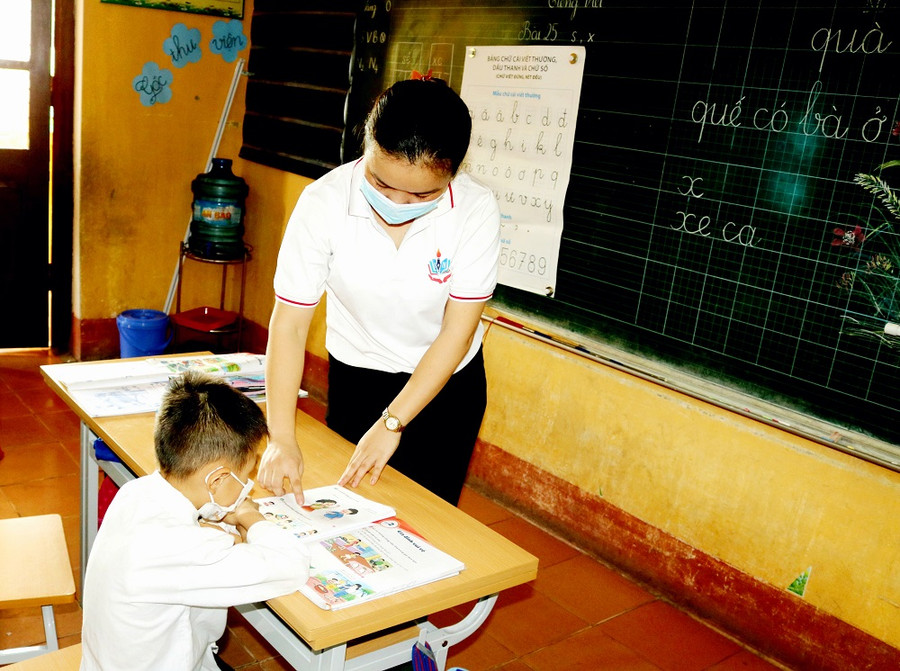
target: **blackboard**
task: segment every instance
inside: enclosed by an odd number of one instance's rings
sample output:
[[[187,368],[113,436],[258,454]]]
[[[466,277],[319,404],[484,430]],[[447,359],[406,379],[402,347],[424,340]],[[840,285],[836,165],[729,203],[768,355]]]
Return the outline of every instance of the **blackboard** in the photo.
[[[354,28],[360,4],[357,0],[255,0],[253,5],[247,90],[242,130],[241,158],[315,179],[340,164],[345,105],[349,86],[349,72],[354,42]]]
[[[900,168],[878,168],[900,157],[900,10],[881,0],[830,2],[655,2],[596,0],[490,1],[468,0],[380,0],[366,3],[357,20],[343,159],[358,155],[357,128],[376,93],[415,69],[441,76],[459,91],[468,45],[580,44],[587,50],[555,297],[549,298],[500,287],[494,300],[592,337],[609,340],[642,355],[675,363],[697,374],[889,442],[900,443],[900,341],[884,332],[885,324],[899,322],[897,282],[899,201],[892,209],[890,184],[900,187]],[[859,172],[885,181],[870,191],[853,180]]]

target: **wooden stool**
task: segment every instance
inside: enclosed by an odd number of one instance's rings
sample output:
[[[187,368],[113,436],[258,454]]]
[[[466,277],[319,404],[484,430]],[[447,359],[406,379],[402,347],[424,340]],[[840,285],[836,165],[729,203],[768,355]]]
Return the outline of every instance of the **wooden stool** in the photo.
[[[18,663],[3,667],[3,671],[79,671],[81,659],[82,646],[80,643],[75,645],[60,649],[52,652],[48,652]]]
[[[41,606],[46,644],[0,650],[0,664],[7,664],[27,659],[46,652],[58,650],[58,644],[53,605],[75,602],[75,586],[61,518],[58,514],[5,519],[0,520],[0,609]]]

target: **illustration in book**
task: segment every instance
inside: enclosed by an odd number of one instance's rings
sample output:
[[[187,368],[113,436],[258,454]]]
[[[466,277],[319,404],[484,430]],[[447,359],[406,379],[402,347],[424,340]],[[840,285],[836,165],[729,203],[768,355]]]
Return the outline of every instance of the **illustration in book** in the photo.
[[[465,568],[463,564],[434,546],[402,520],[397,518],[392,508],[367,499],[348,489],[334,485],[305,491],[305,502],[300,506],[292,494],[255,500],[266,518],[291,531],[309,545],[311,566],[308,580],[300,591],[322,609],[338,609],[455,575]]]

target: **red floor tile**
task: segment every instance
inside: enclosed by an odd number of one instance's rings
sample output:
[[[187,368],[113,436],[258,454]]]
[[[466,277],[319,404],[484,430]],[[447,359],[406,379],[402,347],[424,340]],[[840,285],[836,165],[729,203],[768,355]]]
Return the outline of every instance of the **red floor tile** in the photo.
[[[4,494],[14,506],[19,516],[39,515],[53,513],[58,513],[63,516],[80,515],[80,483],[78,475],[68,475],[60,477],[35,480],[27,483],[15,484],[2,487]]]
[[[659,671],[659,668],[629,648],[621,644],[594,627],[575,634],[560,642],[523,657],[522,661],[535,671],[595,671],[607,669],[618,671]]]
[[[578,550],[525,520],[518,517],[511,517],[490,525],[491,528],[539,558],[539,569],[545,569],[564,560],[572,558],[579,554]]]
[[[576,632],[588,627],[589,623],[575,615],[528,585],[521,585],[502,592],[491,614],[486,622],[487,633],[519,656],[557,642]]]
[[[534,671],[532,667],[520,660],[515,660],[507,664],[497,667],[497,671]]]
[[[42,423],[38,417],[32,414],[17,416],[0,419],[0,444],[4,451],[15,446],[52,442],[56,439],[53,433]]]
[[[598,623],[626,612],[655,599],[653,595],[614,571],[585,555],[578,555],[540,571],[534,585],[535,589],[586,621],[592,624]]]
[[[460,643],[450,648],[447,661],[447,667],[451,668],[455,666],[473,671],[477,669],[492,669],[514,660],[517,656],[514,652],[497,640],[487,631],[487,627],[482,627],[479,631]]]
[[[26,404],[12,391],[8,390],[0,390],[0,422],[7,418],[24,416],[30,414],[30,410]]]
[[[602,632],[635,651],[664,671],[700,671],[724,660],[740,650],[737,644],[670,605],[660,601],[654,601],[597,626]]]
[[[509,511],[481,494],[476,492],[470,488],[465,487],[461,495],[458,507],[469,515],[486,525],[491,525],[504,520],[514,517]]]
[[[79,471],[78,465],[62,445],[58,442],[32,444],[5,447],[5,454],[0,471],[0,486],[25,483],[40,478],[52,478],[67,475],[77,475]]]
[[[745,650],[743,650],[710,667],[707,671],[776,671],[779,667]]]
[[[66,411],[74,416],[64,401],[47,385],[43,384],[41,386],[19,390],[16,393],[23,403],[32,412],[39,415],[44,413]]]
[[[43,425],[60,441],[71,441],[77,443],[80,439],[80,423],[76,414],[68,409],[61,411],[47,412],[40,415],[40,419]]]
[[[8,499],[3,491],[2,487],[0,487],[0,519],[10,518],[18,516],[14,506]]]

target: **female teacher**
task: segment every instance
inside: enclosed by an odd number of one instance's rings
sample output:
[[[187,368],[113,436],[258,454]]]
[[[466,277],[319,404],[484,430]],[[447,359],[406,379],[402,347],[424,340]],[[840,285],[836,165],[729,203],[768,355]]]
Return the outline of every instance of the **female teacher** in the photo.
[[[308,333],[315,307],[326,292],[326,345],[329,355],[327,424],[357,447],[338,483],[355,487],[367,476],[374,485],[387,463],[447,501],[457,504],[486,405],[486,383],[481,347],[481,313],[496,286],[499,243],[499,211],[493,192],[458,170],[468,148],[471,131],[469,111],[458,95],[441,81],[425,78],[398,82],[380,95],[366,121],[363,159],[340,166],[304,189],[290,218],[279,253],[274,283],[276,300],[269,327],[266,378],[270,442],[260,462],[258,482],[278,495],[291,490],[302,500],[303,457],[295,434],[296,400],[301,381]]]

